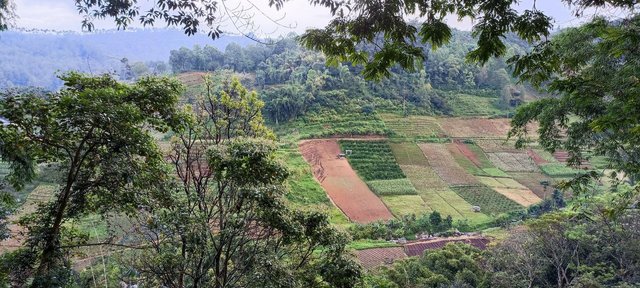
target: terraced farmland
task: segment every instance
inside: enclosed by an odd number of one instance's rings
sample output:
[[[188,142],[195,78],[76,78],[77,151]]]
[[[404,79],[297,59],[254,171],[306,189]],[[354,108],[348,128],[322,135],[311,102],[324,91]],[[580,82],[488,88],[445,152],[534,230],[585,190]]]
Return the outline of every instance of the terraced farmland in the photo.
[[[419,214],[436,211],[455,220],[465,220],[472,225],[481,225],[491,222],[499,214],[524,209],[551,195],[554,181],[575,175],[581,171],[565,167],[548,153],[541,151],[534,146],[528,150],[514,149],[512,141],[506,141],[506,135],[509,129],[509,119],[465,118],[438,118],[423,116],[404,117],[385,113],[381,118],[392,132],[390,140],[375,140],[345,139],[339,140],[340,152],[352,151],[347,157],[350,165],[373,193],[378,197],[395,217],[411,214]],[[481,212],[475,212],[473,206],[480,206]]]
[[[488,153],[488,157],[493,164],[498,168],[504,171],[509,172],[535,172],[539,171],[538,167],[530,157],[530,156],[524,153],[497,152]]]

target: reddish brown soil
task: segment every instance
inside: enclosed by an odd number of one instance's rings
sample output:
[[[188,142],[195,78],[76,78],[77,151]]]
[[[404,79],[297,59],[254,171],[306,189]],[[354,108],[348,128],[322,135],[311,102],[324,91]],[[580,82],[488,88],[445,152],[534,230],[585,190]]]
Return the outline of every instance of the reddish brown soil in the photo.
[[[459,242],[468,244],[482,250],[484,250],[490,241],[489,239],[482,237],[461,237],[457,238],[449,238],[430,240],[423,241],[405,244],[405,251],[408,256],[416,256],[423,255],[424,251],[427,250],[438,249],[444,247],[446,244],[451,243]]]
[[[560,162],[565,163],[566,163],[569,157],[569,153],[566,151],[557,151],[553,153],[554,158]]]
[[[407,257],[402,247],[390,247],[386,248],[375,248],[356,251],[356,255],[358,259],[362,264],[363,267],[368,270],[379,266],[392,264],[394,260],[402,259]]]
[[[336,157],[341,152],[337,140],[331,139],[323,140],[311,140],[301,142],[299,148],[304,158],[312,167],[314,176],[318,180],[333,202],[353,221],[360,223],[368,223],[380,220],[384,220],[393,219],[393,215],[384,204],[368,187],[357,175],[351,167],[346,159]]]
[[[534,162],[537,165],[548,163],[548,162],[534,151],[532,149],[528,149],[527,152],[527,153],[529,156]]]
[[[477,166],[481,167],[481,164],[479,160],[473,151],[468,148],[461,140],[457,139],[453,141],[455,145],[461,153]]]

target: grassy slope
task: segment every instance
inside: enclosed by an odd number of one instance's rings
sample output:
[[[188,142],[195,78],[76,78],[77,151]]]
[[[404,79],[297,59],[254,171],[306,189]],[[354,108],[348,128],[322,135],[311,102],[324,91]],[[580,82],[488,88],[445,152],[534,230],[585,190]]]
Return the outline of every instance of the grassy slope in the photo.
[[[340,226],[349,225],[350,223],[348,219],[336,206],[332,204],[325,192],[317,181],[313,177],[310,167],[296,148],[283,148],[278,151],[278,157],[285,162],[290,172],[290,176],[287,182],[289,189],[289,193],[285,196],[292,206],[299,209],[326,212],[330,218],[331,222]]]

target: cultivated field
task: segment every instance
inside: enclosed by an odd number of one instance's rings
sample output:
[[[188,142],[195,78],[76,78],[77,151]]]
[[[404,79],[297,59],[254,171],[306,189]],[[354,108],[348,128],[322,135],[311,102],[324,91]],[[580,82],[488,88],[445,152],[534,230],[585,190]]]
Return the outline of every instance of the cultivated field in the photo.
[[[384,265],[390,265],[396,260],[402,259],[407,257],[404,251],[403,247],[387,247],[385,248],[375,248],[360,250],[356,251],[356,255],[358,259],[364,268],[368,270]]]
[[[461,185],[470,185],[478,183],[477,179],[470,174],[457,163],[449,151],[446,144],[432,143],[424,143],[418,145],[428,160],[429,164],[444,181],[450,186]]]
[[[304,158],[312,167],[314,176],[316,177],[335,205],[339,207],[350,220],[360,223],[367,223],[380,220],[392,219],[394,217],[384,204],[369,188],[358,176],[351,167],[346,159],[336,157],[341,151],[337,141],[333,139],[327,140],[310,140],[301,142],[299,148]]]
[[[404,117],[400,115],[392,114],[383,114],[381,117],[387,127],[394,132],[394,137],[419,138],[440,138],[446,136],[438,123],[437,118],[429,116],[412,116]]]
[[[514,180],[509,178],[501,178],[483,177],[479,177],[479,180],[485,185],[492,188],[492,189],[517,203],[523,206],[527,207],[531,205],[535,204],[543,200],[526,187]]]
[[[543,198],[551,196],[553,192],[553,188],[551,185],[554,181],[550,178],[540,173],[510,173],[511,176],[519,183],[526,187],[539,197]],[[549,185],[545,186],[544,183],[548,183]]]
[[[516,210],[524,208],[522,206],[510,199],[488,187],[483,185],[477,185],[473,186],[461,186],[451,187],[454,191],[469,203],[475,206],[480,206],[482,213],[494,214],[498,214]]]
[[[439,175],[428,165],[401,165],[402,170],[412,183],[416,189],[418,194],[433,211],[437,211],[443,215],[449,215],[455,220],[468,220],[470,224],[478,224],[485,223],[491,220],[488,216],[482,213],[474,212],[471,205],[449,188],[449,185],[441,179]],[[416,149],[409,148],[398,150],[399,146],[393,146],[394,155],[398,151],[414,151],[414,159],[411,163],[425,163],[426,161],[418,159],[426,159],[419,148],[414,144],[405,144],[402,146],[414,146]],[[415,153],[416,150],[421,153]]]
[[[489,160],[498,168],[504,171],[509,172],[535,172],[539,171],[538,167],[530,157],[527,153],[496,152],[492,153],[487,153]]]
[[[509,119],[504,118],[500,119],[474,118],[438,118],[438,123],[447,136],[455,138],[485,138],[489,139],[496,138],[506,138],[507,135],[510,128]]]

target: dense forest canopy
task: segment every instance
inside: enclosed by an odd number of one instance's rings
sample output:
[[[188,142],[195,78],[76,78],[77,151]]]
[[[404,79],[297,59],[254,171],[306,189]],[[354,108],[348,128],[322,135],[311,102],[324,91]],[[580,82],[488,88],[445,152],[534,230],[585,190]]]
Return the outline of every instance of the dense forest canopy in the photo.
[[[404,112],[412,111],[419,114],[452,114],[446,95],[456,92],[466,92],[494,99],[496,107],[509,108],[508,100],[515,91],[524,95],[524,86],[516,84],[510,74],[504,58],[493,59],[483,66],[464,61],[464,55],[474,47],[474,40],[469,32],[455,30],[450,44],[434,51],[427,45],[421,47],[426,59],[419,70],[411,72],[395,67],[390,77],[377,82],[366,81],[361,74],[363,66],[345,63],[330,67],[325,64],[326,58],[321,54],[301,47],[292,36],[281,40],[272,45],[251,45],[244,48],[230,43],[223,52],[210,46],[187,48],[172,51],[169,60],[172,70],[176,73],[199,71],[204,72],[219,72],[224,69],[237,73],[251,74],[252,81],[246,81],[260,91],[266,103],[265,113],[272,122],[288,121],[309,111],[318,111],[325,109],[340,111],[358,110],[368,105],[379,110],[396,110],[403,105],[407,107]],[[525,53],[529,46],[515,36],[507,37],[510,55]]]

